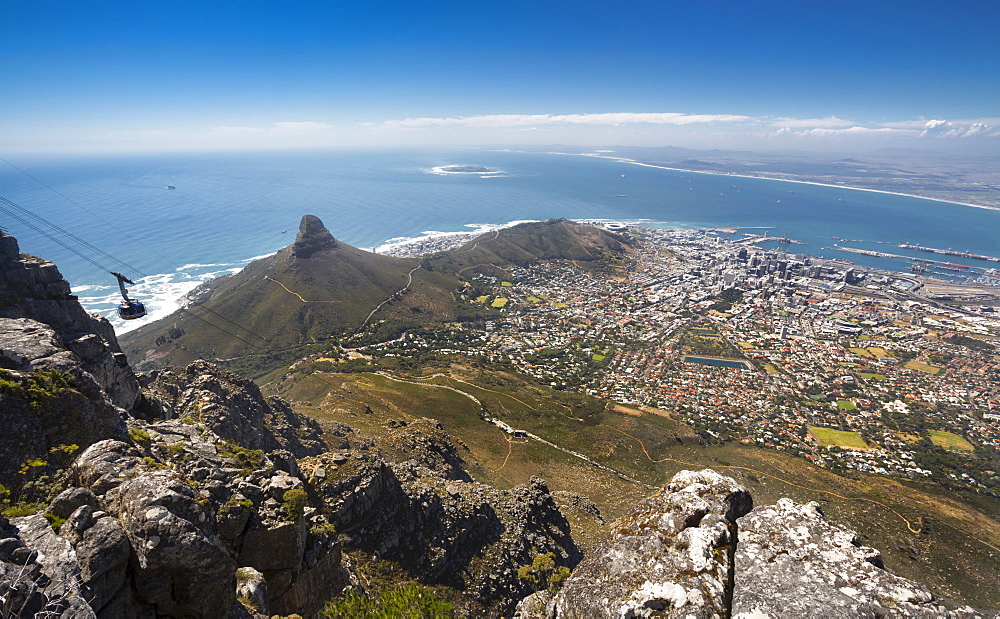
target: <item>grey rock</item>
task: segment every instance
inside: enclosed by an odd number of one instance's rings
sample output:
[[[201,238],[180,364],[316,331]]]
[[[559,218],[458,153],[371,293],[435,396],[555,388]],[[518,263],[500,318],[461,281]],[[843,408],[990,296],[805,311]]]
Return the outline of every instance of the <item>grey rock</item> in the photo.
[[[729,606],[730,572],[736,520],[752,508],[752,500],[748,492],[732,479],[706,469],[702,471],[684,471],[677,473],[661,494],[641,501],[627,516],[617,523],[592,556],[582,562],[553,601],[555,614],[567,617],[614,617],[681,616],[726,617]]]
[[[277,501],[282,501],[286,492],[293,489],[302,489],[304,486],[303,482],[299,479],[286,474],[273,476],[267,483],[265,489],[269,496]]]
[[[420,466],[410,453],[396,453],[404,461],[391,464],[375,455],[356,451],[337,468],[329,467],[327,478],[314,489],[323,500],[328,515],[347,546],[361,549],[379,558],[396,561],[410,573],[419,574],[422,582],[455,586],[480,603],[497,608],[500,613],[510,613],[517,601],[532,591],[530,585],[518,579],[515,572],[539,554],[552,553],[558,566],[574,567],[581,556],[570,534],[569,526],[541,479],[504,491],[483,484],[450,480],[445,472]]]
[[[321,547],[317,553],[318,557],[307,569],[303,569],[297,574],[294,582],[282,591],[274,591],[269,602],[270,611],[283,615],[295,613],[305,616],[313,616],[323,609],[325,600],[339,595],[349,583],[350,575],[343,565],[340,547],[335,545]]]
[[[20,257],[17,241],[11,236],[0,237],[4,250],[0,255],[0,318],[29,319],[46,325],[54,331],[65,344],[60,347],[73,352],[81,363],[80,369],[95,379],[100,388],[114,406],[129,410],[138,403],[140,392],[139,385],[120,348],[112,326],[107,320],[99,316],[88,314],[82,307],[55,265],[34,259]]]
[[[924,587],[883,570],[881,556],[876,550],[860,545],[856,533],[824,517],[817,503],[799,504],[789,499],[780,499],[776,505],[758,507],[738,520],[739,538],[736,554],[736,575],[733,599],[733,617],[749,618],[803,616],[854,617],[902,616],[912,617],[945,615],[934,602],[934,596]]]
[[[238,598],[242,598],[250,601],[256,612],[267,617],[271,614],[269,610],[268,601],[267,584],[262,573],[251,567],[240,567],[236,573],[237,589],[236,594]]]
[[[182,371],[171,369],[154,371],[142,377],[148,399],[158,401],[177,418],[193,417],[218,436],[248,449],[258,449],[270,454],[282,449],[290,452],[291,457],[280,458],[287,472],[295,474],[287,460],[320,454],[327,450],[322,438],[322,429],[316,421],[294,412],[287,403],[279,398],[265,398],[255,383],[207,362],[197,360]]]
[[[99,613],[112,600],[118,596],[126,580],[126,572],[131,554],[131,547],[127,537],[116,519],[112,518],[102,518],[84,532],[76,547],[77,559],[81,572],[81,579],[87,590],[91,606]]]
[[[140,459],[132,454],[132,449],[128,444],[121,441],[108,439],[93,444],[86,449],[70,467],[70,473],[79,485],[83,486],[90,490],[96,495],[102,495],[121,484],[137,466]]]
[[[171,471],[155,470],[141,473],[118,486],[105,497],[110,509],[117,514],[132,549],[132,570],[139,601],[154,606],[157,614],[179,616],[225,616],[235,601],[235,565],[226,550],[217,544],[207,522],[197,494]]]
[[[96,521],[93,516],[93,509],[88,505],[80,505],[61,526],[58,533],[60,536],[70,541],[71,544],[76,544],[87,529],[94,525]]]
[[[36,560],[45,578],[35,580],[36,586],[40,586],[44,596],[45,602],[41,612],[61,616],[85,618],[97,616],[86,600],[85,591],[81,584],[76,552],[67,540],[57,535],[42,515],[37,514],[32,516],[11,519],[11,523],[25,544],[36,551]]]
[[[89,488],[73,487],[62,492],[53,499],[45,511],[61,518],[69,518],[71,514],[83,505],[88,505],[94,510],[98,509],[100,505],[97,497]]]
[[[105,438],[119,438],[124,436],[123,410],[115,406],[92,375],[84,369],[84,361],[65,348],[62,337],[48,325],[26,318],[0,318],[0,367],[15,371],[8,379],[28,382],[32,373],[57,370],[62,377],[69,376],[65,385],[55,385],[49,389],[51,396],[42,407],[26,398],[11,394],[1,395],[5,415],[0,416],[0,479],[17,480],[16,472],[21,463],[31,458],[51,461],[50,450],[59,446],[74,445],[85,447]],[[50,377],[35,373],[36,380],[51,381]]]
[[[335,249],[340,245],[316,215],[307,215],[302,216],[298,233],[292,249],[292,255],[299,259],[309,259],[313,254],[322,251]]]
[[[268,519],[264,520],[258,519],[252,522],[244,534],[242,551],[239,558],[240,563],[262,571],[271,570],[298,570],[302,563],[307,535],[305,520],[301,518],[295,522]]]

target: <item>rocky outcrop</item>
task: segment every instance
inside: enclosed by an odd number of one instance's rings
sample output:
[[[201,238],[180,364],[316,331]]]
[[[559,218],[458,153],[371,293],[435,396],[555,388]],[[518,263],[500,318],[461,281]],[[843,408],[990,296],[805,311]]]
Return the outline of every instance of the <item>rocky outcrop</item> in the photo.
[[[826,520],[815,503],[800,505],[789,499],[751,510],[751,495],[734,480],[707,469],[679,472],[659,494],[642,501],[624,518],[618,522],[595,553],[584,560],[558,593],[541,592],[521,601],[514,616],[524,619],[531,617],[738,617],[746,619],[772,617],[983,617],[971,608],[945,608],[926,588],[885,571],[878,551],[860,546],[856,533]]]
[[[434,429],[435,422],[415,423],[412,432],[402,432],[389,442],[394,445],[407,444],[412,440],[429,447],[424,457],[410,452],[395,452],[396,463],[362,450],[333,453],[307,461],[303,466],[313,470],[313,487],[324,504],[345,545],[365,551],[373,557],[395,561],[420,582],[449,585],[463,590],[475,601],[500,613],[508,613],[516,601],[533,590],[531,586],[517,577],[517,570],[541,554],[552,553],[558,566],[574,567],[581,556],[570,534],[569,526],[543,481],[534,477],[530,483],[505,491],[464,479],[455,479],[455,462],[441,454],[454,454],[453,447],[441,444],[441,436],[415,428]],[[430,468],[421,462],[439,467]]]
[[[173,369],[155,371],[140,378],[150,400],[157,402],[160,409],[156,416],[168,419],[188,418],[204,425],[218,436],[249,449],[258,449],[268,452],[284,449],[298,458],[319,454],[327,450],[322,438],[322,429],[316,421],[294,412],[287,403],[279,398],[265,398],[255,383],[207,362],[197,361],[181,371]]]
[[[94,376],[85,369],[86,365],[78,355],[68,349],[62,337],[48,325],[26,318],[0,318],[0,364],[1,370],[0,403],[0,478],[6,486],[16,485],[21,478],[15,474],[23,463],[29,460],[50,462],[52,450],[64,446],[86,447],[97,441],[110,437],[123,437],[125,430],[125,411],[115,406]],[[44,471],[54,470],[54,461]]]
[[[292,248],[292,254],[295,258],[307,259],[317,252],[337,248],[338,242],[324,225],[320,219],[314,215],[307,214],[302,217],[298,234]]]
[[[0,234],[0,318],[25,318],[48,325],[59,337],[63,347],[74,353],[79,360],[81,369],[92,376],[114,405],[127,410],[131,409],[139,402],[140,390],[131,368],[120,348],[112,326],[107,320],[99,316],[88,314],[82,307],[55,265],[40,259],[21,254],[16,238]]]
[[[559,617],[630,617],[669,614],[674,608],[682,615],[693,609],[702,616],[726,616],[730,601],[732,558],[736,519],[751,510],[752,500],[747,490],[729,478],[708,470],[700,472],[685,471],[675,476],[661,494],[643,500],[625,517],[615,524],[607,539],[577,570],[551,604]]]
[[[935,603],[933,594],[923,586],[892,574],[884,569],[881,554],[872,548],[861,546],[856,533],[825,518],[815,502],[803,505],[788,499],[780,499],[776,505],[759,507],[738,520],[739,538],[736,554],[736,574],[732,611],[733,617],[749,618],[798,616],[867,617],[898,616],[976,616],[971,609],[950,611]]]
[[[91,613],[107,617],[155,615],[199,617],[226,616],[241,609],[237,601],[237,568],[242,566],[270,574],[256,589],[260,607],[283,613],[315,613],[348,582],[337,543],[325,518],[305,504],[296,515],[289,514],[285,492],[305,488],[305,481],[259,451],[245,449],[218,437],[204,425],[188,420],[131,425],[130,441],[99,440],[81,453],[68,472],[74,487],[58,495],[44,511],[51,517],[66,518],[57,535],[42,515],[13,520],[11,550],[17,543],[26,548],[21,554],[37,551],[40,575],[65,584],[63,589],[52,591],[35,585],[35,604],[66,604],[75,599],[84,600],[79,616]],[[0,574],[12,570],[0,555]],[[298,470],[290,456],[284,466]]]
[[[385,435],[379,441],[380,447],[390,460],[397,462],[406,462],[432,470],[448,479],[468,482],[473,480],[462,467],[462,459],[457,448],[440,423],[432,419],[423,418],[408,422],[396,420],[390,422]]]

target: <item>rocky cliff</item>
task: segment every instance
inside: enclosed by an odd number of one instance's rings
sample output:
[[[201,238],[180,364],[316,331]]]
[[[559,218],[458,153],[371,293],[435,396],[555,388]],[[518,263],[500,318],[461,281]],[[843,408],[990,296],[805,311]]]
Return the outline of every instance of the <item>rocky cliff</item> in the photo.
[[[306,259],[318,252],[338,248],[338,243],[319,218],[314,215],[304,215],[300,222],[300,228],[292,248],[292,254],[295,258]]]
[[[707,469],[702,471],[680,471],[658,495],[643,500],[615,525],[597,550],[583,561],[558,594],[539,593],[523,600],[515,614],[523,619],[565,617],[737,617],[741,618],[792,617],[975,617],[986,616],[968,607],[957,608],[937,600],[925,587],[885,571],[879,552],[861,545],[855,532],[826,519],[815,502],[804,505],[782,498],[777,504],[754,508],[750,493],[734,480]]]
[[[112,326],[108,321],[99,316],[88,314],[71,293],[69,283],[64,280],[56,265],[20,252],[17,240],[11,236],[0,234],[0,318],[26,318],[49,326],[56,334],[64,346],[76,356],[80,370],[91,375],[115,406],[128,410],[137,404],[140,397],[140,389],[130,366],[120,348]],[[9,361],[0,360],[0,367],[9,368]]]

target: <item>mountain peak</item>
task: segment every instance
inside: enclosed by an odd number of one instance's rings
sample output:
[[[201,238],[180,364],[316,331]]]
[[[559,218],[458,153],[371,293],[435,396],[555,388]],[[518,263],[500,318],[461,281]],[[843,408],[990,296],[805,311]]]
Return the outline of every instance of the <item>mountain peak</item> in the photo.
[[[310,257],[317,252],[330,249],[338,248],[338,243],[320,219],[316,215],[306,214],[301,218],[299,232],[293,245],[293,256],[304,259]]]

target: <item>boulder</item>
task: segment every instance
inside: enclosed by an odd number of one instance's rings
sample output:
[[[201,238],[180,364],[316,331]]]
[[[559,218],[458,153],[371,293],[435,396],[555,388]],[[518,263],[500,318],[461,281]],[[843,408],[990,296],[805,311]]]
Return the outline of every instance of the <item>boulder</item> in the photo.
[[[114,517],[102,517],[85,530],[75,547],[81,580],[88,592],[88,599],[95,611],[99,612],[121,593],[121,590],[126,583],[126,574],[131,554],[131,545],[121,526]]]
[[[53,499],[46,509],[46,513],[50,513],[60,518],[66,519],[81,506],[87,505],[96,510],[100,508],[99,502],[97,496],[90,490],[86,488],[74,487],[62,492]]]
[[[747,490],[732,479],[710,470],[678,472],[660,494],[641,501],[629,514],[619,521],[593,554],[582,562],[551,603],[557,616],[576,617],[624,617],[673,616],[727,617],[730,603],[732,556],[736,533],[735,522],[752,508],[752,500]]]
[[[226,616],[235,601],[235,564],[227,551],[215,541],[211,523],[195,491],[169,470],[154,470],[141,473],[109,491],[105,499],[121,523],[132,549],[132,571],[139,601],[154,606],[157,614],[176,616]]]
[[[732,617],[751,618],[801,616],[860,617],[902,616],[947,616],[947,609],[934,603],[934,596],[925,587],[887,572],[878,551],[860,544],[856,533],[824,517],[817,503],[800,504],[786,498],[773,505],[759,507],[738,520],[739,542],[736,551],[736,572]]]

